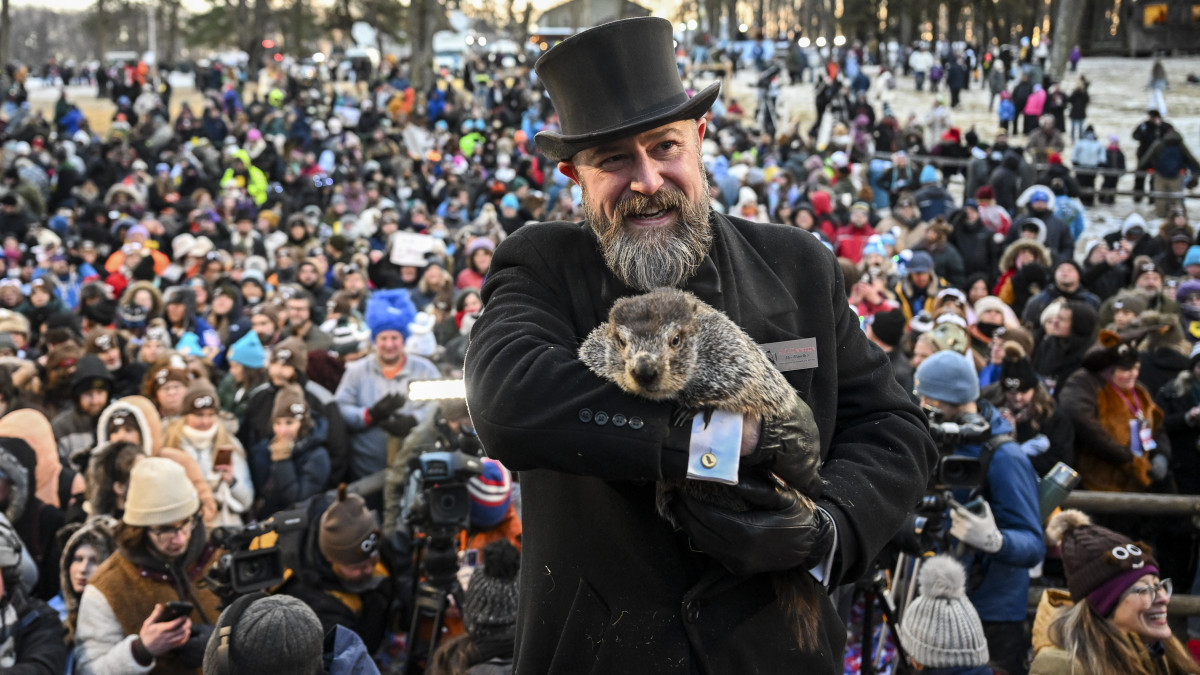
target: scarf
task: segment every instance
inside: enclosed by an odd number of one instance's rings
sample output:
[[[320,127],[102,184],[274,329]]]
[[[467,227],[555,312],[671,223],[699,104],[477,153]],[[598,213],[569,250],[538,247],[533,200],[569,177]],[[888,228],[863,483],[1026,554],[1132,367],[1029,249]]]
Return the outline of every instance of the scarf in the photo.
[[[197,430],[185,424],[181,428],[181,434],[189,443],[198,449],[210,449],[219,430],[219,426],[220,422],[215,422],[212,427],[206,431]]]

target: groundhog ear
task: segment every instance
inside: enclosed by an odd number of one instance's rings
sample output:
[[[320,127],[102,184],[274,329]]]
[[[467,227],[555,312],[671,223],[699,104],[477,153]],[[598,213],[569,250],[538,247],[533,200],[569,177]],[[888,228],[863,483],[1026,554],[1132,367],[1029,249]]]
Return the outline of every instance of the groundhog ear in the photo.
[[[1098,337],[1098,340],[1101,345],[1107,348],[1115,346],[1121,342],[1121,336],[1114,332],[1109,330],[1102,330]]]

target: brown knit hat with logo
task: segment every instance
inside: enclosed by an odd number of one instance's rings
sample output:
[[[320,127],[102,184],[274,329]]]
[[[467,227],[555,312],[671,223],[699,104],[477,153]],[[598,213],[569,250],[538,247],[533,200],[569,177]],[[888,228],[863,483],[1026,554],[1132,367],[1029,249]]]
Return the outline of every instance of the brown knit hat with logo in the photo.
[[[299,375],[307,372],[308,349],[303,340],[293,336],[282,341],[272,348],[270,361],[292,366]]]
[[[302,421],[308,418],[309,408],[303,391],[298,384],[289,384],[280,388],[275,395],[271,418],[294,418]]]
[[[371,558],[377,550],[380,542],[380,530],[372,513],[368,510],[361,496],[354,494],[347,494],[345,484],[340,484],[337,499],[324,513],[321,518],[318,545],[322,554],[329,562],[345,565],[353,565],[361,563]]]
[[[86,341],[85,347],[88,354],[100,354],[119,347],[119,344],[115,332],[109,329],[97,329],[89,332]]]
[[[1071,599],[1076,602],[1086,598],[1099,615],[1106,616],[1114,609],[1122,593],[1142,576],[1159,573],[1157,563],[1148,544],[1133,542],[1129,537],[1104,527],[1092,524],[1089,517],[1079,510],[1067,509],[1052,517],[1045,530],[1047,542],[1059,546]]]
[[[216,390],[207,379],[198,379],[191,382],[185,395],[181,414],[185,415],[203,410],[215,410],[218,406],[218,399]]]

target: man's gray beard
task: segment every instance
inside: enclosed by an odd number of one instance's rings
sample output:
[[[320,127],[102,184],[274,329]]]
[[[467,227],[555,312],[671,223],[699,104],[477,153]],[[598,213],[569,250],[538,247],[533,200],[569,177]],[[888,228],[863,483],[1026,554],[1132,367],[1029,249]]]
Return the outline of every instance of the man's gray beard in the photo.
[[[582,213],[598,237],[606,264],[621,281],[634,289],[647,291],[660,287],[679,287],[696,272],[706,255],[713,238],[709,220],[711,209],[708,197],[708,184],[702,168],[700,176],[704,177],[702,196],[695,202],[688,201],[684,193],[676,188],[662,188],[652,196],[638,195],[618,203],[612,220],[590,207],[587,188],[582,186]],[[633,229],[623,225],[628,214],[653,212],[663,208],[675,208],[678,216],[675,224],[659,228]]]

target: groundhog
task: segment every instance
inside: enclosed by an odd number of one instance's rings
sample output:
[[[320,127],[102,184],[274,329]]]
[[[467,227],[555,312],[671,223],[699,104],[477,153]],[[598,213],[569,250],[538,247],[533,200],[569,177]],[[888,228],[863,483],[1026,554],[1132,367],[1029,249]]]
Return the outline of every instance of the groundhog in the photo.
[[[670,401],[678,406],[677,422],[718,409],[759,416],[765,424],[781,419],[794,410],[794,390],[757,344],[727,316],[687,292],[662,287],[645,294],[619,299],[610,310],[609,320],[592,331],[580,347],[579,357],[594,373],[619,385],[624,391],[656,401]],[[803,569],[773,574],[775,588],[801,648],[815,648],[819,611],[816,584]],[[735,512],[749,509],[733,487],[711,481],[671,480],[657,483],[657,512],[679,530],[669,504],[678,491]],[[769,470],[769,460],[756,452],[742,458],[741,471],[761,471],[780,484],[787,485]],[[809,497],[794,489],[797,498],[812,505]],[[814,438],[809,451],[820,453],[819,442]]]

